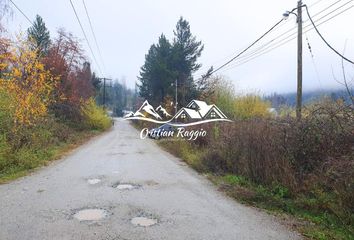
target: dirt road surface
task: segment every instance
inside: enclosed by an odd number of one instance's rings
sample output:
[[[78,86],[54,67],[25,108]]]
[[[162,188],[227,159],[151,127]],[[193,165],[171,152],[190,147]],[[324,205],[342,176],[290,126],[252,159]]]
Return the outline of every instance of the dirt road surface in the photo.
[[[147,240],[151,239],[194,240],[273,239],[300,239],[299,235],[282,226],[275,218],[252,208],[241,205],[221,193],[206,179],[192,170],[181,161],[160,149],[153,140],[140,140],[138,131],[126,121],[117,119],[113,129],[81,146],[67,157],[37,171],[31,175],[8,184],[0,185],[0,240],[14,239],[18,240],[33,239],[68,239]]]

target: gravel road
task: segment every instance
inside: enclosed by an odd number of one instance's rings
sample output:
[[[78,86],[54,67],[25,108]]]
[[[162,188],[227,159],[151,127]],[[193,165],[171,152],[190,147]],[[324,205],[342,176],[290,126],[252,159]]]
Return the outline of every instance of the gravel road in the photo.
[[[138,131],[126,121],[117,118],[114,128],[110,131],[93,139],[73,152],[67,157],[37,171],[31,175],[7,184],[0,185],[0,240],[15,239],[33,239],[37,240],[48,239],[83,239],[131,240],[168,239],[192,240],[273,239],[300,239],[299,235],[282,226],[275,218],[252,208],[242,205],[223,195],[206,179],[191,169],[178,159],[160,149],[153,140],[140,140]]]

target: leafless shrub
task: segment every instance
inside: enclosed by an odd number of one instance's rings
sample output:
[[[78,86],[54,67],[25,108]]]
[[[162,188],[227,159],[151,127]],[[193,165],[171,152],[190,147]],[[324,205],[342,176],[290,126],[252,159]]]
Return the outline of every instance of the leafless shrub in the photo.
[[[208,149],[202,160],[202,164],[210,171],[236,174],[244,176],[255,182],[268,185],[276,183],[289,188],[292,195],[303,194],[321,194],[321,192],[329,192],[335,197],[328,202],[324,200],[323,208],[329,209],[338,215],[349,216],[350,209],[353,209],[354,195],[352,189],[354,182],[354,118],[353,110],[342,102],[323,101],[307,108],[305,115],[300,122],[292,118],[280,118],[276,120],[260,119],[237,121],[231,124],[223,124],[208,127],[209,136],[205,139],[208,143],[198,144]]]

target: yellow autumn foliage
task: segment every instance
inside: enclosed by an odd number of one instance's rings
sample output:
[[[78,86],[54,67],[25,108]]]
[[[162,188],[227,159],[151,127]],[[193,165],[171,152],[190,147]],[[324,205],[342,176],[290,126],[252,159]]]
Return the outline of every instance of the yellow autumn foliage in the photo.
[[[112,123],[105,110],[101,107],[97,106],[93,98],[90,98],[90,99],[84,102],[83,103],[81,109],[81,114],[83,115],[84,119],[84,125],[89,128],[95,130],[103,130],[108,129],[111,125]]]
[[[234,113],[236,118],[241,119],[262,118],[270,117],[271,114],[270,114],[268,110],[271,106],[270,103],[263,100],[259,96],[255,95],[245,95],[247,96],[237,97],[234,103]]]
[[[245,120],[255,118],[266,118],[271,117],[269,110],[271,106],[270,102],[264,101],[260,96],[256,94],[238,95],[235,90],[234,85],[228,80],[222,77],[217,76],[209,79],[208,86],[204,93],[202,99],[210,103],[213,103],[219,107],[225,113],[228,118],[233,119]]]
[[[49,104],[53,102],[52,92],[54,89],[58,81],[58,77],[54,77],[50,72],[46,70],[35,51],[30,49],[28,41],[18,40],[18,42],[10,47],[9,53],[5,54],[0,54],[0,90],[4,91],[14,97],[14,104],[10,107],[14,108],[14,118],[15,126],[24,125],[35,125],[38,120],[47,115]]]

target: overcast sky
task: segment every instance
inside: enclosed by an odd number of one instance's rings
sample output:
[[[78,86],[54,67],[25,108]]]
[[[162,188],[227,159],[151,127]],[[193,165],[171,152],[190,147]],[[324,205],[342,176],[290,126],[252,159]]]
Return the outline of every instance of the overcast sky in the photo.
[[[205,44],[205,48],[199,61],[203,64],[202,71],[212,64],[216,67],[224,63],[260,36],[280,19],[285,11],[293,9],[297,5],[297,0],[274,0],[270,1],[258,0],[246,1],[224,0],[135,0],[124,1],[112,0],[85,0],[103,57],[105,71],[101,60],[99,62],[106,77],[119,78],[126,77],[126,84],[130,87],[134,86],[145,56],[151,44],[156,43],[162,32],[172,41],[174,28],[181,15],[190,22],[192,33]],[[244,92],[257,91],[261,93],[279,92],[280,93],[296,91],[296,39],[245,64],[219,71],[226,77],[235,84],[237,91]],[[304,36],[304,91],[316,89],[340,88],[339,84],[333,80],[332,68],[336,76],[340,78],[341,60],[320,39],[313,29]],[[88,47],[70,4],[70,0],[13,0],[25,13],[29,18],[34,19],[36,14],[42,16],[53,37],[58,27],[63,27],[80,38],[88,56],[92,60]],[[342,52],[347,40],[347,49],[345,54],[349,59],[354,59],[354,7],[320,26],[319,29],[323,35],[334,47]],[[96,56],[100,60],[84,9],[82,0],[73,0],[74,4]],[[14,8],[14,14],[7,24],[12,33],[29,28],[29,22]],[[261,46],[290,29],[296,27],[296,21],[295,16],[291,16],[257,46]],[[308,0],[303,2],[308,5],[312,16],[339,0]],[[354,5],[353,0],[341,0],[332,7],[313,18],[318,19],[346,3],[349,3],[316,23],[318,23]],[[306,36],[310,42],[314,58],[312,59],[308,49]],[[348,73],[353,75],[354,69],[349,63],[347,69]],[[200,77],[201,71],[196,73],[196,77]],[[93,62],[93,67],[97,72],[97,67]],[[296,29],[283,36],[296,32]],[[309,25],[309,20],[304,25]]]

